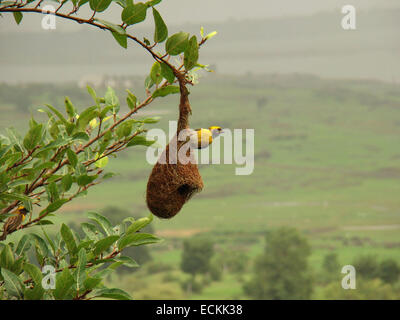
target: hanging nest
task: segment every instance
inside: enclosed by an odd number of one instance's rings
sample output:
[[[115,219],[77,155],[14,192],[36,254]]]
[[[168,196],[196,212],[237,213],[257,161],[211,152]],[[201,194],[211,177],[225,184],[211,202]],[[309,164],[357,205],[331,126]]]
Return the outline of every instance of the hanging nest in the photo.
[[[181,83],[180,87],[181,93],[177,133],[173,139],[166,148],[158,161],[153,168],[148,180],[146,198],[147,205],[150,211],[159,218],[171,218],[177,214],[185,203],[196,193],[201,191],[203,187],[203,182],[194,159],[190,158],[190,162],[186,164],[180,163],[177,156],[175,163],[170,163],[169,158],[170,154],[177,155],[177,152],[185,142],[176,141],[180,131],[189,128],[189,116],[191,110],[188,98],[188,92],[184,84]],[[161,163],[160,159],[166,159]],[[188,152],[187,156],[190,156]]]

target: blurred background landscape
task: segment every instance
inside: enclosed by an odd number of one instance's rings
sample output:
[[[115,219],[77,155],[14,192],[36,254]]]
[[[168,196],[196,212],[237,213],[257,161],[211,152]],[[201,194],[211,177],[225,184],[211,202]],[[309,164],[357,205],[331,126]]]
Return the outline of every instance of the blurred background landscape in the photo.
[[[255,128],[255,170],[251,176],[235,176],[235,165],[200,165],[205,187],[203,192],[193,198],[173,220],[155,220],[150,226],[155,234],[165,239],[161,244],[131,249],[131,256],[142,265],[134,272],[122,269],[108,278],[109,282],[129,292],[135,299],[221,299],[278,298],[323,299],[400,299],[400,67],[399,52],[400,4],[396,1],[352,1],[357,10],[357,30],[346,31],[341,28],[341,1],[302,1],[301,5],[294,1],[252,1],[251,4],[237,1],[191,1],[164,0],[159,9],[170,28],[170,34],[183,29],[198,34],[201,25],[209,32],[217,29],[218,33],[201,51],[200,62],[208,64],[216,72],[202,74],[199,84],[192,88],[190,96],[193,110],[191,125],[196,128],[217,125],[227,128]],[[64,96],[68,96],[80,110],[92,103],[85,84],[90,84],[103,96],[108,86],[115,87],[122,102],[127,88],[142,98],[144,77],[151,67],[151,59],[132,44],[125,51],[106,33],[59,21],[55,31],[41,30],[39,16],[27,16],[18,27],[11,16],[0,17],[0,134],[10,125],[25,132],[32,113],[38,119],[46,119],[36,110],[47,102],[63,110]],[[146,162],[144,146],[129,150],[111,160],[106,169],[118,174],[67,206],[54,218],[54,222],[65,222],[77,229],[88,211],[97,211],[117,222],[128,216],[148,216],[145,200],[146,185],[152,166]],[[152,126],[168,130],[168,121],[177,118],[177,96],[170,96],[153,103],[141,113],[162,116],[161,122]],[[355,265],[357,272],[357,290],[342,290],[342,266]],[[148,18],[147,26],[138,28],[137,34],[152,38],[152,19]],[[186,261],[198,261],[204,268],[193,267]]]

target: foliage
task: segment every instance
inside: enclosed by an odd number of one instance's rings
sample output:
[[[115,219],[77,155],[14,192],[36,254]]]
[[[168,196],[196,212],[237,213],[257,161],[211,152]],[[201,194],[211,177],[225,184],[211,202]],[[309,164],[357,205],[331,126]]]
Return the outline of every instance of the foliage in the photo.
[[[209,270],[209,275],[212,281],[219,281],[222,279],[223,275],[223,270],[217,260],[218,259],[212,259]]]
[[[98,97],[93,89],[88,86],[88,90],[96,103],[78,114],[70,99],[65,99],[65,114],[50,105],[38,110],[48,115],[48,121],[44,123],[39,123],[32,117],[29,123],[29,130],[23,138],[14,128],[7,129],[7,136],[0,135],[0,207],[2,211],[1,220],[5,219],[8,213],[21,202],[31,212],[34,204],[40,204],[42,208],[30,221],[24,224],[22,228],[51,222],[47,219],[64,205],[75,198],[86,195],[89,188],[109,178],[114,174],[103,171],[110,156],[133,145],[147,145],[153,142],[142,139],[145,124],[155,120],[150,118],[140,119],[130,119],[123,122],[117,113],[119,106],[118,98],[110,87],[104,97]]]
[[[209,271],[211,259],[214,253],[214,250],[212,242],[206,239],[202,238],[194,238],[184,241],[183,246],[183,251],[182,255],[181,268],[183,272],[190,274],[194,276],[197,274],[203,274]]]
[[[379,275],[383,282],[391,284],[395,283],[398,281],[400,273],[400,267],[397,262],[396,260],[392,259],[389,258],[382,261],[379,266]]]
[[[146,266],[146,270],[148,274],[154,274],[162,272],[170,271],[174,268],[171,265],[166,263],[153,261],[153,262],[148,263]]]
[[[122,221],[127,218],[132,217],[136,220],[143,221],[142,217],[130,214],[126,209],[122,209],[118,207],[108,206],[101,211],[101,212],[105,217],[109,219],[112,224],[118,224],[119,221]],[[125,249],[124,254],[129,257],[133,258],[137,261],[140,266],[152,260],[152,257],[149,250],[148,246],[132,246]],[[117,269],[117,273],[130,273],[135,272],[139,269],[133,269],[128,267],[122,266]],[[154,233],[154,229],[152,224],[148,224],[142,228],[141,231],[147,233]]]
[[[357,257],[353,263],[354,268],[355,266],[357,276],[360,276],[366,279],[370,279],[379,278],[379,263],[377,257],[372,255],[363,255],[365,256],[361,256]]]
[[[329,253],[324,256],[322,263],[322,269],[319,275],[318,276],[318,281],[323,283],[326,284],[330,282],[336,281],[340,282],[342,280],[340,280],[343,275],[341,273],[341,267],[339,263],[337,253]]]
[[[60,231],[54,238],[49,237],[43,228],[42,235],[35,233],[27,233],[16,243],[2,244],[2,249],[0,255],[0,279],[1,283],[0,290],[2,296],[7,299],[26,299],[30,300],[51,299],[90,299],[97,298],[132,299],[127,293],[120,289],[106,287],[103,282],[107,276],[121,266],[132,268],[138,267],[137,262],[123,253],[130,247],[159,242],[160,239],[152,235],[144,233],[135,233],[136,237],[132,238],[132,227],[138,222],[127,218],[122,224],[113,226],[105,216],[92,212],[87,215],[92,221],[81,225],[85,237],[81,237],[66,225],[62,224]],[[29,261],[30,252],[34,254],[36,261]],[[48,273],[43,277],[42,270],[50,271]],[[43,283],[47,283],[49,287],[44,286]],[[152,218],[147,218],[149,223]],[[54,286],[50,286],[53,280]]]
[[[356,258],[353,264],[357,272],[357,276],[361,277],[365,279],[379,279],[386,283],[391,284],[395,284],[399,278],[400,272],[400,268],[396,260],[389,258],[383,260],[379,262],[377,256],[369,255],[364,255]]]
[[[204,285],[200,279],[196,279],[192,277],[189,277],[181,282],[181,288],[184,290],[186,290],[188,295],[190,295],[193,293],[201,293],[203,289]]]
[[[130,1],[115,1],[121,8],[121,22],[115,23],[96,18],[96,14],[107,10],[113,1],[90,0],[86,1],[61,1],[53,14],[61,18],[109,31],[119,45],[126,49],[129,41],[141,46],[155,61],[145,82],[145,96],[141,102],[135,94],[128,90],[125,101],[130,111],[125,114],[119,113],[122,103],[113,88],[109,87],[102,98],[89,85],[86,89],[94,102],[80,112],[68,96],[63,100],[65,113],[49,103],[38,110],[47,116],[47,121],[40,123],[32,114],[27,133],[22,134],[13,128],[7,129],[6,135],[0,135],[0,224],[4,225],[7,220],[21,203],[30,212],[29,219],[18,227],[3,233],[4,240],[14,232],[36,226],[43,227],[44,238],[34,233],[24,233],[17,245],[2,243],[1,276],[0,289],[2,297],[22,299],[86,299],[97,297],[124,299],[130,297],[119,289],[109,289],[102,287],[102,280],[109,270],[115,270],[119,265],[138,266],[129,256],[121,256],[121,252],[130,247],[157,242],[158,238],[140,231],[152,221],[152,216],[136,219],[130,216],[115,226],[105,217],[97,213],[90,213],[89,217],[97,222],[101,231],[93,224],[83,223],[81,227],[86,236],[81,240],[79,234],[63,224],[57,237],[52,240],[45,232],[45,226],[53,223],[51,217],[69,202],[78,197],[85,196],[90,188],[111,177],[113,173],[104,171],[111,157],[130,147],[149,146],[155,143],[144,138],[147,125],[158,122],[157,118],[139,118],[135,114],[157,98],[181,92],[196,77],[195,71],[208,68],[198,63],[200,46],[213,36],[215,32],[205,35],[202,28],[199,43],[196,36],[181,31],[168,37],[168,28],[159,12],[154,8],[161,0],[134,3]],[[40,9],[43,0],[23,1],[0,1],[0,14],[12,13],[17,24],[23,23],[24,14],[31,13],[48,14]],[[146,18],[148,10],[152,10],[154,21],[154,44],[145,38],[141,40],[129,33],[130,26],[143,22]],[[44,264],[54,266],[57,271],[56,290],[45,293],[41,285],[42,273]],[[21,97],[6,100],[22,110],[34,101]],[[90,8],[92,15],[87,19],[79,17],[80,7]],[[28,252],[31,244],[36,257],[36,264],[31,261],[32,252]],[[176,62],[170,62],[172,56],[178,56]],[[163,53],[159,46],[165,42]]]
[[[246,269],[249,263],[249,259],[247,255],[243,252],[238,250],[234,250],[230,249],[231,250],[225,250],[217,254],[215,263],[219,265],[222,271],[227,272],[238,273],[243,273]]]
[[[326,255],[325,254],[322,266],[325,271],[329,273],[339,273],[340,271],[340,265],[338,261],[337,254],[335,253],[330,253]]]
[[[309,245],[306,239],[298,233],[297,229],[283,227],[266,233],[266,244],[264,254],[258,257],[255,262],[253,278],[243,286],[246,294],[253,298],[258,299],[309,299],[312,292],[312,280],[309,274],[307,259],[311,252]]]
[[[329,284],[323,291],[325,299],[344,300],[382,300],[399,299],[400,295],[399,290],[393,287],[388,284],[383,283],[380,279],[365,279],[363,280],[357,280],[357,288],[354,290],[349,289],[345,291],[341,286],[340,281],[336,281]]]

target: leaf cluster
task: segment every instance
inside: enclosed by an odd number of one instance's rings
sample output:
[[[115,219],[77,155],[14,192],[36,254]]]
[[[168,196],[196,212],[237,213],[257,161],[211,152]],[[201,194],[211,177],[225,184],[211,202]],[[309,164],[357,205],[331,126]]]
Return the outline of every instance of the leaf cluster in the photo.
[[[26,234],[16,243],[0,244],[0,297],[7,299],[36,300],[47,299],[81,299],[106,298],[127,300],[132,298],[129,294],[120,289],[106,287],[103,280],[121,266],[132,268],[138,267],[137,262],[128,256],[122,255],[125,249],[134,246],[139,246],[158,242],[162,240],[151,234],[139,232],[153,220],[152,215],[136,220],[132,218],[127,218],[120,224],[113,226],[107,218],[95,212],[88,212],[89,222],[85,222],[81,226],[84,236],[80,236],[65,224],[61,225],[60,232],[51,238],[42,227],[43,234],[32,233]]]

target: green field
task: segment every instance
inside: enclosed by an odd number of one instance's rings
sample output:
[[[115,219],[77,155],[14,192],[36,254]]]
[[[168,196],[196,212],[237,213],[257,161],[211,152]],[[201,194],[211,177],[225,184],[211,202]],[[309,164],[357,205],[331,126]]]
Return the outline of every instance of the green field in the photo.
[[[205,186],[201,194],[195,196],[176,217],[170,220],[155,219],[153,226],[156,234],[165,239],[163,243],[151,246],[152,262],[168,265],[167,271],[150,273],[146,265],[132,274],[115,275],[107,281],[130,292],[136,298],[178,299],[183,298],[221,299],[246,298],[242,290],[242,282],[249,277],[253,258],[263,251],[265,231],[280,226],[290,226],[299,229],[313,247],[309,263],[317,279],[325,255],[330,252],[337,253],[341,265],[351,264],[355,257],[364,254],[376,255],[380,259],[390,257],[400,261],[400,86],[373,81],[327,80],[302,75],[282,76],[273,75],[257,76],[219,76],[211,75],[202,79],[200,84],[193,88],[190,96],[193,110],[191,126],[196,128],[217,125],[232,129],[255,128],[255,168],[253,174],[246,176],[235,176],[236,165],[201,165],[200,169]],[[112,179],[91,189],[87,197],[78,199],[64,208],[54,220],[78,223],[85,219],[84,211],[95,210],[101,212],[104,208],[112,206],[124,209],[128,215],[148,215],[145,200],[146,182],[152,166],[146,162],[144,147],[136,147],[111,160],[106,169],[118,173]],[[179,283],[188,277],[179,270],[182,238],[202,234],[214,240],[216,251],[226,248],[245,252],[249,258],[247,272],[240,275],[224,274],[222,280],[209,283],[201,293],[188,296]],[[151,126],[167,129],[169,121],[177,118],[177,95],[152,103],[145,112],[162,116],[160,123]],[[11,123],[23,130],[30,116],[28,112],[17,113],[13,105],[4,103],[0,95],[1,131]],[[327,298],[317,280],[313,298]],[[37,93],[37,106],[48,102],[45,91]],[[268,103],[261,106],[256,102],[265,97]],[[83,101],[74,101],[76,105],[83,107]]]

